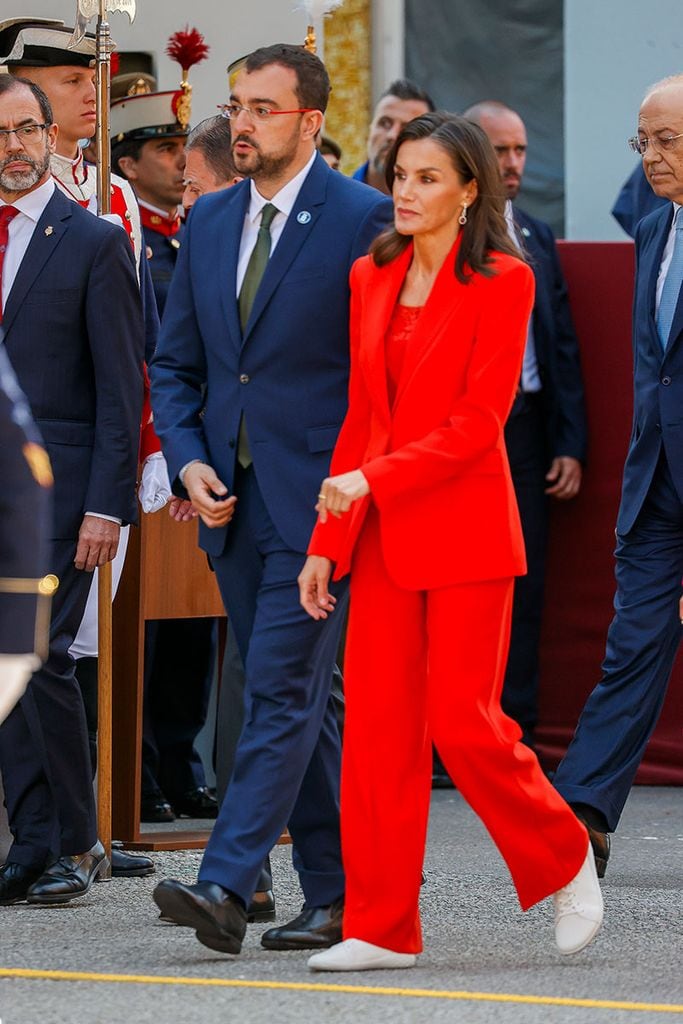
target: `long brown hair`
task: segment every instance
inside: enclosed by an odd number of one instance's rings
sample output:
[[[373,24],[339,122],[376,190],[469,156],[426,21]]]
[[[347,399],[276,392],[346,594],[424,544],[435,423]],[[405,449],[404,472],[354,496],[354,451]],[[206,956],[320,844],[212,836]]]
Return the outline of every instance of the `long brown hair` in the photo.
[[[393,188],[398,150],[404,142],[430,138],[446,152],[464,185],[475,179],[478,187],[477,197],[467,212],[467,223],[460,228],[461,243],[457,254],[455,273],[459,281],[466,284],[473,274],[492,276],[495,272],[491,251],[495,250],[523,259],[523,254],[510,238],[504,215],[505,197],[497,161],[491,142],[480,127],[460,116],[443,112],[432,112],[417,117],[404,126],[387,160],[386,179],[390,194]],[[411,242],[411,236],[400,234],[393,225],[379,235],[370,248],[370,252],[376,264],[382,266],[397,258]]]

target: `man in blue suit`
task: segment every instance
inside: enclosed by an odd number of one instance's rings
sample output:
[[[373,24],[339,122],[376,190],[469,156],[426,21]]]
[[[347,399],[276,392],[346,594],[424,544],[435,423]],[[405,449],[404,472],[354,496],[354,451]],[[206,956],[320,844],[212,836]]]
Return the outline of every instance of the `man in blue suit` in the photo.
[[[603,875],[609,855],[609,835],[616,827],[649,738],[657,722],[681,635],[679,604],[683,564],[683,300],[681,293],[683,274],[683,75],[656,84],[647,94],[640,109],[637,134],[631,145],[642,154],[644,172],[654,192],[668,201],[666,207],[647,216],[636,228],[636,272],[633,333],[634,365],[634,413],[632,434],[625,466],[617,527],[615,616],[609,628],[602,678],[587,700],[571,744],[555,775],[554,784],[589,827],[599,874]]]
[[[502,702],[504,710],[521,726],[524,741],[532,747],[538,715],[539,649],[544,597],[545,567],[550,500],[571,500],[579,491],[587,444],[587,428],[578,342],[573,326],[565,282],[551,226],[521,210],[515,202],[521,186],[526,160],[528,133],[519,114],[498,101],[483,101],[468,109],[464,115],[480,124],[494,146],[507,199],[505,213],[509,235],[527,254],[535,276],[536,294],[525,350],[520,385],[505,430],[505,438],[524,535],[528,573],[515,581],[512,627]]]
[[[314,148],[329,94],[329,78],[320,60],[297,45],[279,44],[254,51],[236,73],[227,112],[231,119],[233,154],[238,171],[252,179],[198,201],[190,218],[169,297],[159,346],[151,370],[155,420],[178,495],[189,495],[201,516],[200,543],[210,556],[246,667],[245,716],[233,774],[195,886],[168,880],[156,887],[155,899],[165,916],[195,929],[199,941],[212,948],[237,954],[245,931],[246,912],[264,860],[288,823],[295,845],[295,862],[305,897],[304,911],[291,923],[264,933],[262,944],[274,949],[321,948],[340,940],[344,881],[340,855],[338,812],[339,733],[329,694],[346,595],[345,585],[336,587],[337,613],[315,624],[298,604],[297,581],[315,518],[314,506],[347,405],[349,270],[391,216],[391,204],[375,191],[332,171]]]
[[[85,714],[69,650],[83,615],[93,569],[114,558],[121,525],[136,520],[135,484],[140,432],[144,330],[132,248],[123,229],[94,217],[58,191],[50,173],[50,157],[56,146],[57,129],[47,97],[36,84],[9,75],[0,77],[0,221],[5,225],[2,241],[2,321],[6,349],[46,445],[55,478],[52,527],[50,531],[50,569],[61,581],[54,599],[48,660],[30,681],[26,694],[0,728],[0,758],[9,822],[14,839],[6,864],[0,870],[0,905],[25,900],[34,903],[62,903],[86,893],[102,869],[104,850],[97,837]]]
[[[654,193],[646,177],[640,162],[623,185],[611,210],[612,215],[628,235],[634,237],[638,223],[647,215],[667,205],[667,201]]]

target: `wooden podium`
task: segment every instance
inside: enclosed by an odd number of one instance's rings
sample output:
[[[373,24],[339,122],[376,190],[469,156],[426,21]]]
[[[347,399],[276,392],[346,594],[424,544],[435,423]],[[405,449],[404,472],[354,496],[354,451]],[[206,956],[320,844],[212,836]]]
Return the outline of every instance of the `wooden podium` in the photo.
[[[149,620],[226,616],[214,575],[209,568],[206,556],[197,546],[198,522],[178,523],[169,518],[168,508],[153,514],[140,514],[140,527],[131,531],[125,567],[113,607],[113,729],[112,834],[130,849],[162,850],[204,848],[211,831],[140,831],[140,797],[145,623]]]

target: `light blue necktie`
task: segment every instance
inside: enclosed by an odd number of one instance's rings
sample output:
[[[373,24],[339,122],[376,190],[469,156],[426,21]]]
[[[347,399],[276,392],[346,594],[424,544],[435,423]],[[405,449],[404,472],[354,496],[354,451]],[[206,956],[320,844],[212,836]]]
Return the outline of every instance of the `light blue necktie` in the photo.
[[[664,283],[657,316],[657,327],[662,348],[666,349],[677,305],[683,279],[683,215],[678,211],[675,229],[675,239],[672,259]]]

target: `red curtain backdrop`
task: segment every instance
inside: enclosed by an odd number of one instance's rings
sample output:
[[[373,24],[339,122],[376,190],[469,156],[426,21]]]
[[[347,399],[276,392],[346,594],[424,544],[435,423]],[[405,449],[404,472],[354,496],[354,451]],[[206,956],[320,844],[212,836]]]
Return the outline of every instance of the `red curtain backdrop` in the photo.
[[[620,493],[621,474],[631,428],[632,382],[631,314],[634,265],[632,242],[604,243],[560,242],[560,251],[581,350],[590,434],[588,463],[580,496],[569,504],[553,502],[541,660],[540,718],[537,736],[539,753],[546,768],[555,768],[569,742],[586,698],[599,679],[607,629],[612,617],[614,528]],[[683,785],[683,667],[679,657],[673,673],[664,709],[635,782],[643,784]]]

